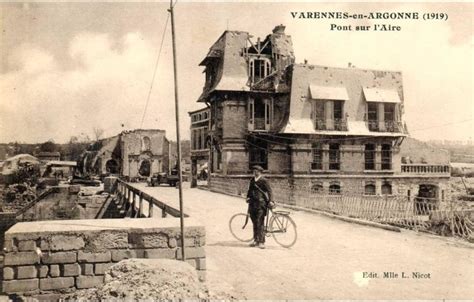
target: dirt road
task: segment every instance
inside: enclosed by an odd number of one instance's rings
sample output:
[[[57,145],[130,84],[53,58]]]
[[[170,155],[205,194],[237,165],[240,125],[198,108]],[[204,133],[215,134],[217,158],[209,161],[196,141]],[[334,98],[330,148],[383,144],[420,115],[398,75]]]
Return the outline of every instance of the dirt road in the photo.
[[[233,239],[228,229],[228,220],[235,212],[245,212],[246,205],[243,199],[210,192],[198,189],[191,189],[185,183],[184,193],[185,213],[201,221],[206,229],[207,278],[210,289],[225,290],[240,299],[432,299],[469,299],[474,297],[474,249],[444,238],[438,238],[410,231],[403,231],[399,233],[348,223],[318,215],[293,211],[292,215],[298,227],[298,240],[295,246],[290,249],[281,248],[270,238],[267,242],[267,249],[263,250],[252,248]],[[178,207],[178,190],[170,187],[149,188],[142,184],[135,184],[141,189],[168,203]],[[383,272],[392,272],[399,275],[395,278],[383,278]],[[424,278],[413,278],[413,273],[418,273]],[[376,273],[378,278],[369,278],[371,272]],[[410,278],[401,278],[402,272]]]

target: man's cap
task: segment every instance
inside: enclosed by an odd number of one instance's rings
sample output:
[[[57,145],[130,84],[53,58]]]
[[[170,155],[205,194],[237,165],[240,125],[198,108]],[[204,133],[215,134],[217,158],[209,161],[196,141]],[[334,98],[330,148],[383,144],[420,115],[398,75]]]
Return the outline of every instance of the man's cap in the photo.
[[[260,166],[258,165],[254,165],[252,168],[252,170],[257,170],[261,172],[265,170]]]

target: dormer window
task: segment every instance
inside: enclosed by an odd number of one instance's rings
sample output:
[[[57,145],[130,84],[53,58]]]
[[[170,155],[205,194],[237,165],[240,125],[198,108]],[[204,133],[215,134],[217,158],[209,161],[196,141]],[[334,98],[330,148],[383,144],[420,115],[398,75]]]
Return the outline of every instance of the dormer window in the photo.
[[[254,58],[250,58],[249,61],[249,72],[251,83],[254,84],[258,82],[268,76],[271,72],[271,61],[267,58],[260,57],[256,57]]]
[[[401,102],[397,90],[392,90],[373,88],[364,88],[363,91],[367,103],[366,122],[370,131],[393,132],[402,132],[402,125],[399,116],[399,105]]]
[[[310,85],[311,100],[314,100],[313,103],[312,113],[314,125],[316,130],[326,130],[347,131],[347,120],[344,115],[344,101],[348,100],[347,92],[345,87],[332,87],[326,86]]]

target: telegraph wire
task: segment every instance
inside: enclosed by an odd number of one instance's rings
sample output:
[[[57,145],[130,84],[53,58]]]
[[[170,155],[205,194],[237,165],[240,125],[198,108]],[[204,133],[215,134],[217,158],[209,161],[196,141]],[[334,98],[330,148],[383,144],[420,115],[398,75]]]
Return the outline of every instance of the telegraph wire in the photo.
[[[169,14],[167,14],[167,17],[162,35],[161,41],[157,57],[155,64],[154,70],[151,83],[150,84],[150,89],[149,89],[142,117],[140,127],[141,129],[143,126],[144,118],[145,118],[151,94],[153,87],[154,82],[156,75],[157,70],[163,46],[169,19]],[[176,5],[177,0],[174,4]]]

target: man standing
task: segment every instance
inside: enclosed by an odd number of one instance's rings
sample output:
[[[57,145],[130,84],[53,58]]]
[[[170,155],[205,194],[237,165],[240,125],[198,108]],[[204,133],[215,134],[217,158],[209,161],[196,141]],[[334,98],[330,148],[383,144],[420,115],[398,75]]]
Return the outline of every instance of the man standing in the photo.
[[[257,246],[262,249],[265,249],[264,241],[265,243],[264,222],[269,204],[272,200],[272,191],[268,181],[262,176],[263,168],[257,165],[252,168],[253,170],[254,178],[251,179],[247,195],[247,201],[249,204],[249,212],[253,225],[253,234],[254,242],[249,245],[251,246]]]

